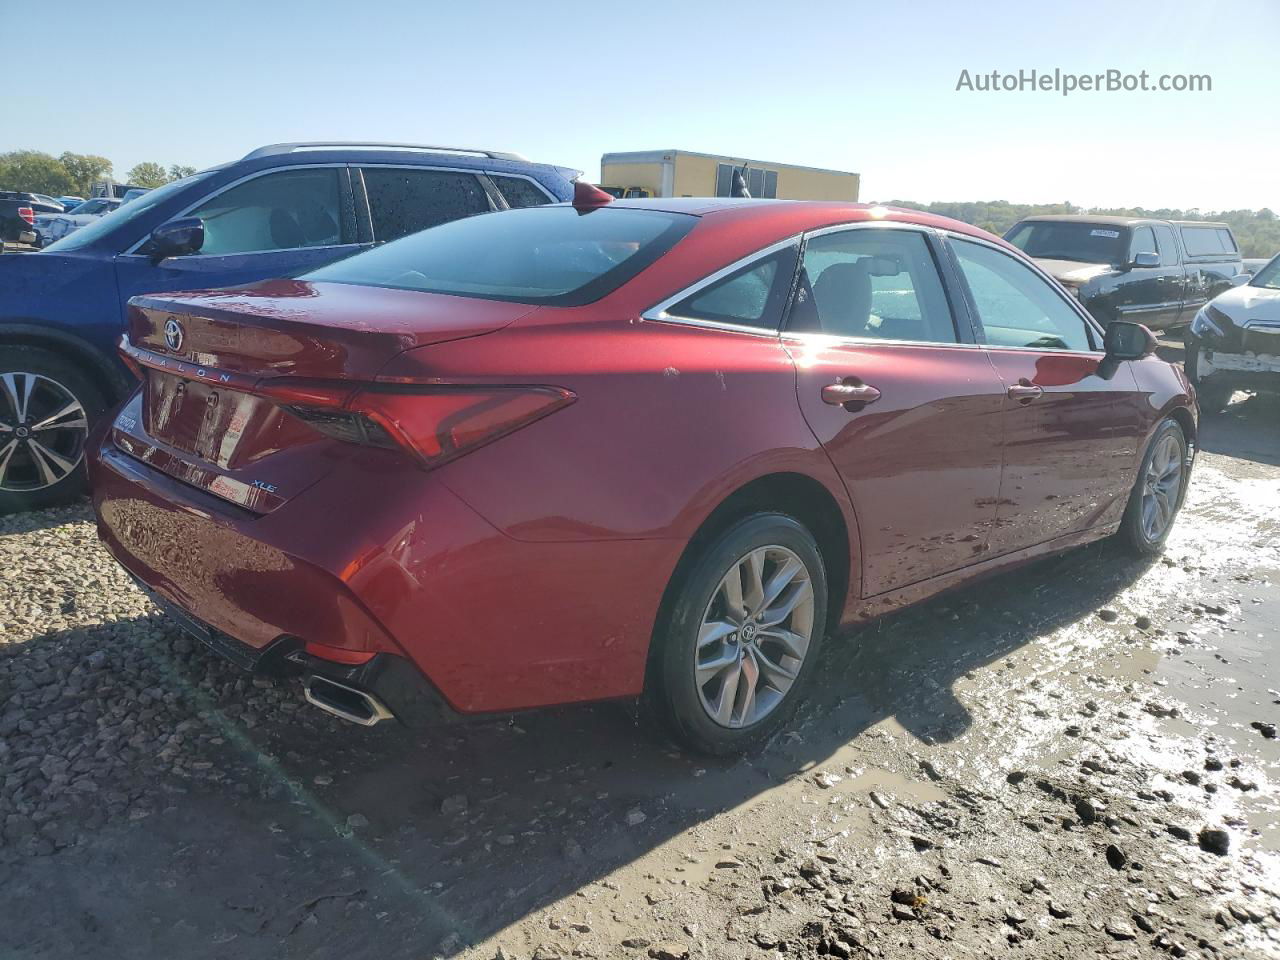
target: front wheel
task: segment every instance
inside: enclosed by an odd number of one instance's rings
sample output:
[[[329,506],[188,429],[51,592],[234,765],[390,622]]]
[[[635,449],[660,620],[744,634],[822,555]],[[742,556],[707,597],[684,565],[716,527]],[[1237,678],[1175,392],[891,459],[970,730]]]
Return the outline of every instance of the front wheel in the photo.
[[[106,406],[101,390],[74,364],[44,347],[18,346],[0,347],[0,515],[66,503],[83,492],[85,487],[84,452],[90,424],[98,418]]]
[[[777,513],[761,513],[741,520],[705,548],[672,586],[672,596],[653,636],[655,647],[646,686],[645,705],[679,743],[695,751],[715,755],[733,754],[758,745],[788,721],[810,683],[825,629],[828,599],[825,565],[813,536],[796,519]]]
[[[1187,481],[1187,442],[1182,427],[1172,417],[1162,422],[1155,432],[1142,461],[1118,534],[1128,546],[1140,555],[1152,555],[1162,550],[1183,500]]]

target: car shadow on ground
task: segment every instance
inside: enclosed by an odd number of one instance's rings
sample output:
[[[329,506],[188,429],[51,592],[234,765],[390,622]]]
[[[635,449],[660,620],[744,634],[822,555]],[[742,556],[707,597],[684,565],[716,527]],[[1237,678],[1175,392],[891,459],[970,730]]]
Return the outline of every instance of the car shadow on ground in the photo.
[[[168,808],[140,822],[106,822],[87,844],[27,862],[20,883],[6,882],[12,936],[33,955],[222,957],[355,957],[375,948],[384,956],[451,954],[596,881],[722,812],[750,803],[772,787],[825,762],[874,724],[889,717],[926,743],[946,743],[969,729],[973,718],[953,687],[957,679],[1096,612],[1147,568],[1108,542],[1045,560],[888,617],[828,641],[816,689],[791,728],[760,753],[737,761],[714,761],[682,754],[638,729],[631,711],[614,704],[539,712],[440,729],[423,738],[388,723],[367,731],[310,711],[274,711],[249,728],[234,715],[234,698],[202,702],[223,743],[208,756],[226,776],[218,783],[175,780],[164,788]],[[196,684],[190,665],[176,660],[169,666],[176,685]],[[118,624],[91,628],[103,645],[120,642]]]
[[[1202,450],[1280,467],[1280,394],[1237,394],[1237,399],[1222,412],[1201,414],[1200,445]]]

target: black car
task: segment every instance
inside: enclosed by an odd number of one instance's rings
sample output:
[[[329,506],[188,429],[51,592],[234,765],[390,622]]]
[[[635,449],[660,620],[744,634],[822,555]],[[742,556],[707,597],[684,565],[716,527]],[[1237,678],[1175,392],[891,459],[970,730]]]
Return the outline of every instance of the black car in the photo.
[[[35,212],[29,200],[17,199],[18,195],[11,192],[0,192],[0,253],[4,244],[34,244],[37,239],[35,224]]]
[[[23,205],[31,207],[35,214],[50,213],[62,213],[65,209],[62,204],[47,197],[27,192],[13,191],[0,191],[0,200],[8,200],[21,201]]]
[[[1200,221],[1172,221],[1126,217],[1061,215],[1024,218],[1007,231],[1005,239],[1032,257],[1071,292],[1104,325],[1114,320],[1137,321],[1157,330],[1187,325],[1206,302],[1248,279],[1235,238],[1226,224]]]

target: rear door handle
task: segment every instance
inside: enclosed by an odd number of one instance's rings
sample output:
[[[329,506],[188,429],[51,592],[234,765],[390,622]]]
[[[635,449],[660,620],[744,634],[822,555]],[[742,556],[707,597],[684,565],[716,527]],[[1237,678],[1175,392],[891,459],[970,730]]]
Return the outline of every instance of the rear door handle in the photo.
[[[1016,384],[1010,386],[1007,391],[1009,397],[1018,401],[1023,404],[1029,403],[1043,394],[1043,388],[1033,384],[1024,377]]]
[[[881,392],[876,388],[867,384],[843,382],[825,385],[821,391],[822,400],[827,404],[840,406],[851,403],[857,403],[864,404],[873,402],[881,398]]]

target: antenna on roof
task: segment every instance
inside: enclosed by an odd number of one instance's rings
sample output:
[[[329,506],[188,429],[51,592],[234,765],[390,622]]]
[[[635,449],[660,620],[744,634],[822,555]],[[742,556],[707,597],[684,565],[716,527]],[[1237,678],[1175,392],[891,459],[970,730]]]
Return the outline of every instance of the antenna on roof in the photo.
[[[731,191],[730,197],[741,198],[751,198],[751,194],[748,188],[745,176],[748,167],[748,163],[744,161],[743,167],[735,167],[733,175]]]
[[[574,192],[572,202],[572,206],[578,209],[580,213],[595,209],[613,202],[614,197],[598,187],[582,180],[575,180],[574,185]]]

